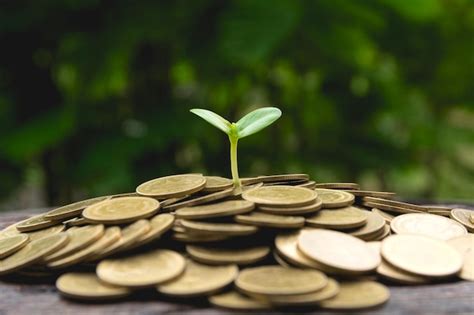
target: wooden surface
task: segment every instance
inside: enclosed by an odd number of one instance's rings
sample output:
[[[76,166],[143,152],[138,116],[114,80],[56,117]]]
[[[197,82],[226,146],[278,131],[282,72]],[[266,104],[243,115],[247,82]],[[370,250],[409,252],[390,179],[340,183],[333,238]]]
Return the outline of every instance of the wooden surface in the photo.
[[[164,300],[152,291],[137,292],[133,296],[114,303],[80,303],[61,298],[54,286],[54,279],[36,280],[15,276],[0,278],[0,315],[35,314],[140,314],[231,314],[235,312],[214,308],[202,302],[193,301],[189,299],[181,300]],[[363,314],[388,314],[399,315],[424,314],[428,315],[445,314],[474,314],[474,282],[459,281],[423,286],[398,286],[387,283],[390,287],[391,297],[389,302],[382,307],[358,313]],[[41,210],[34,210],[0,213],[0,229],[36,213],[41,213]],[[302,313],[313,312],[317,314],[335,314],[312,309],[304,309],[297,311]],[[276,311],[269,314],[277,314],[283,311]],[[474,209],[474,207],[462,206],[466,208]],[[294,309],[287,313],[295,313]]]

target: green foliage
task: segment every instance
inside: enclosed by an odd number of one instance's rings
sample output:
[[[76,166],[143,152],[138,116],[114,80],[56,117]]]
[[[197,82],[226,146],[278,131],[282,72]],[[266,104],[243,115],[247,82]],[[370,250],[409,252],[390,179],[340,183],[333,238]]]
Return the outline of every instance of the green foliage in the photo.
[[[58,204],[87,195],[131,191],[140,182],[161,175],[182,172],[202,172],[225,175],[229,169],[226,144],[217,134],[186,113],[192,108],[205,107],[226,117],[235,118],[256,108],[277,104],[285,114],[275,128],[248,138],[240,148],[240,163],[247,176],[267,173],[308,172],[318,181],[358,181],[367,188],[397,190],[402,197],[472,200],[474,173],[474,40],[474,3],[470,0],[357,1],[347,0],[241,0],[151,1],[50,0],[22,2],[3,2],[0,7],[0,80],[0,199],[11,197],[17,187],[27,184],[43,188],[49,203]]]

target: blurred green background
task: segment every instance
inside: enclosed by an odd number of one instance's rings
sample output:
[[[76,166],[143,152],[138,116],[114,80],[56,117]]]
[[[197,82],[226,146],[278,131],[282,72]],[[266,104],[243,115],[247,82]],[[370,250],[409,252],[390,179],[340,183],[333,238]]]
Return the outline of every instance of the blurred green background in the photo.
[[[61,204],[89,196],[132,191],[140,182],[164,175],[186,172],[200,172],[230,176],[228,142],[226,135],[188,112],[193,107],[208,108],[232,120],[259,106],[277,106],[283,110],[283,117],[268,129],[241,141],[238,149],[241,176],[306,171],[317,181],[356,181],[365,188],[395,191],[403,198],[474,201],[474,1],[470,0],[248,0],[228,1],[216,0],[158,1],[38,0],[33,1],[1,1],[0,11],[0,210]]]

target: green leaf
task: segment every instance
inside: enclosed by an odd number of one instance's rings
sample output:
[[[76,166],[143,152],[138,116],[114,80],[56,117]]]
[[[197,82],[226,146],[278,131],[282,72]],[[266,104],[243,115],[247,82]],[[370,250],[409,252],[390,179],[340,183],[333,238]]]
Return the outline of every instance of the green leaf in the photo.
[[[237,133],[239,138],[243,138],[259,131],[270,125],[280,117],[282,113],[281,110],[275,107],[264,107],[253,111],[249,113],[242,118],[236,123],[237,127]]]
[[[203,109],[191,109],[190,111],[208,122],[221,130],[227,134],[229,134],[231,130],[231,123],[219,115],[211,111]]]

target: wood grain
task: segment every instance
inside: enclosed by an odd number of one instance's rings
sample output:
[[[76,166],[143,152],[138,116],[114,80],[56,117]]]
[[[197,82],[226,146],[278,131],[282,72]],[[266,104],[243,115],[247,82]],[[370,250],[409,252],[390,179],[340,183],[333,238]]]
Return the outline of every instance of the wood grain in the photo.
[[[54,279],[34,280],[15,275],[0,279],[0,315],[35,314],[155,314],[233,314],[233,312],[211,307],[204,302],[189,299],[175,300],[160,296],[152,290],[136,292],[133,296],[113,303],[80,303],[65,299],[60,296],[54,286]],[[394,315],[415,314],[419,315],[454,314],[474,314],[474,282],[459,281],[421,286],[397,286],[389,283],[391,297],[388,303],[381,307],[365,311],[357,314],[385,314]],[[46,209],[31,209],[33,210],[0,213],[0,229],[25,218],[33,214],[40,213]],[[299,311],[304,313],[325,314],[332,314],[312,308],[308,309],[292,310],[287,314]],[[473,207],[458,205],[462,207],[474,210]],[[274,314],[282,313],[282,311],[268,312]]]

